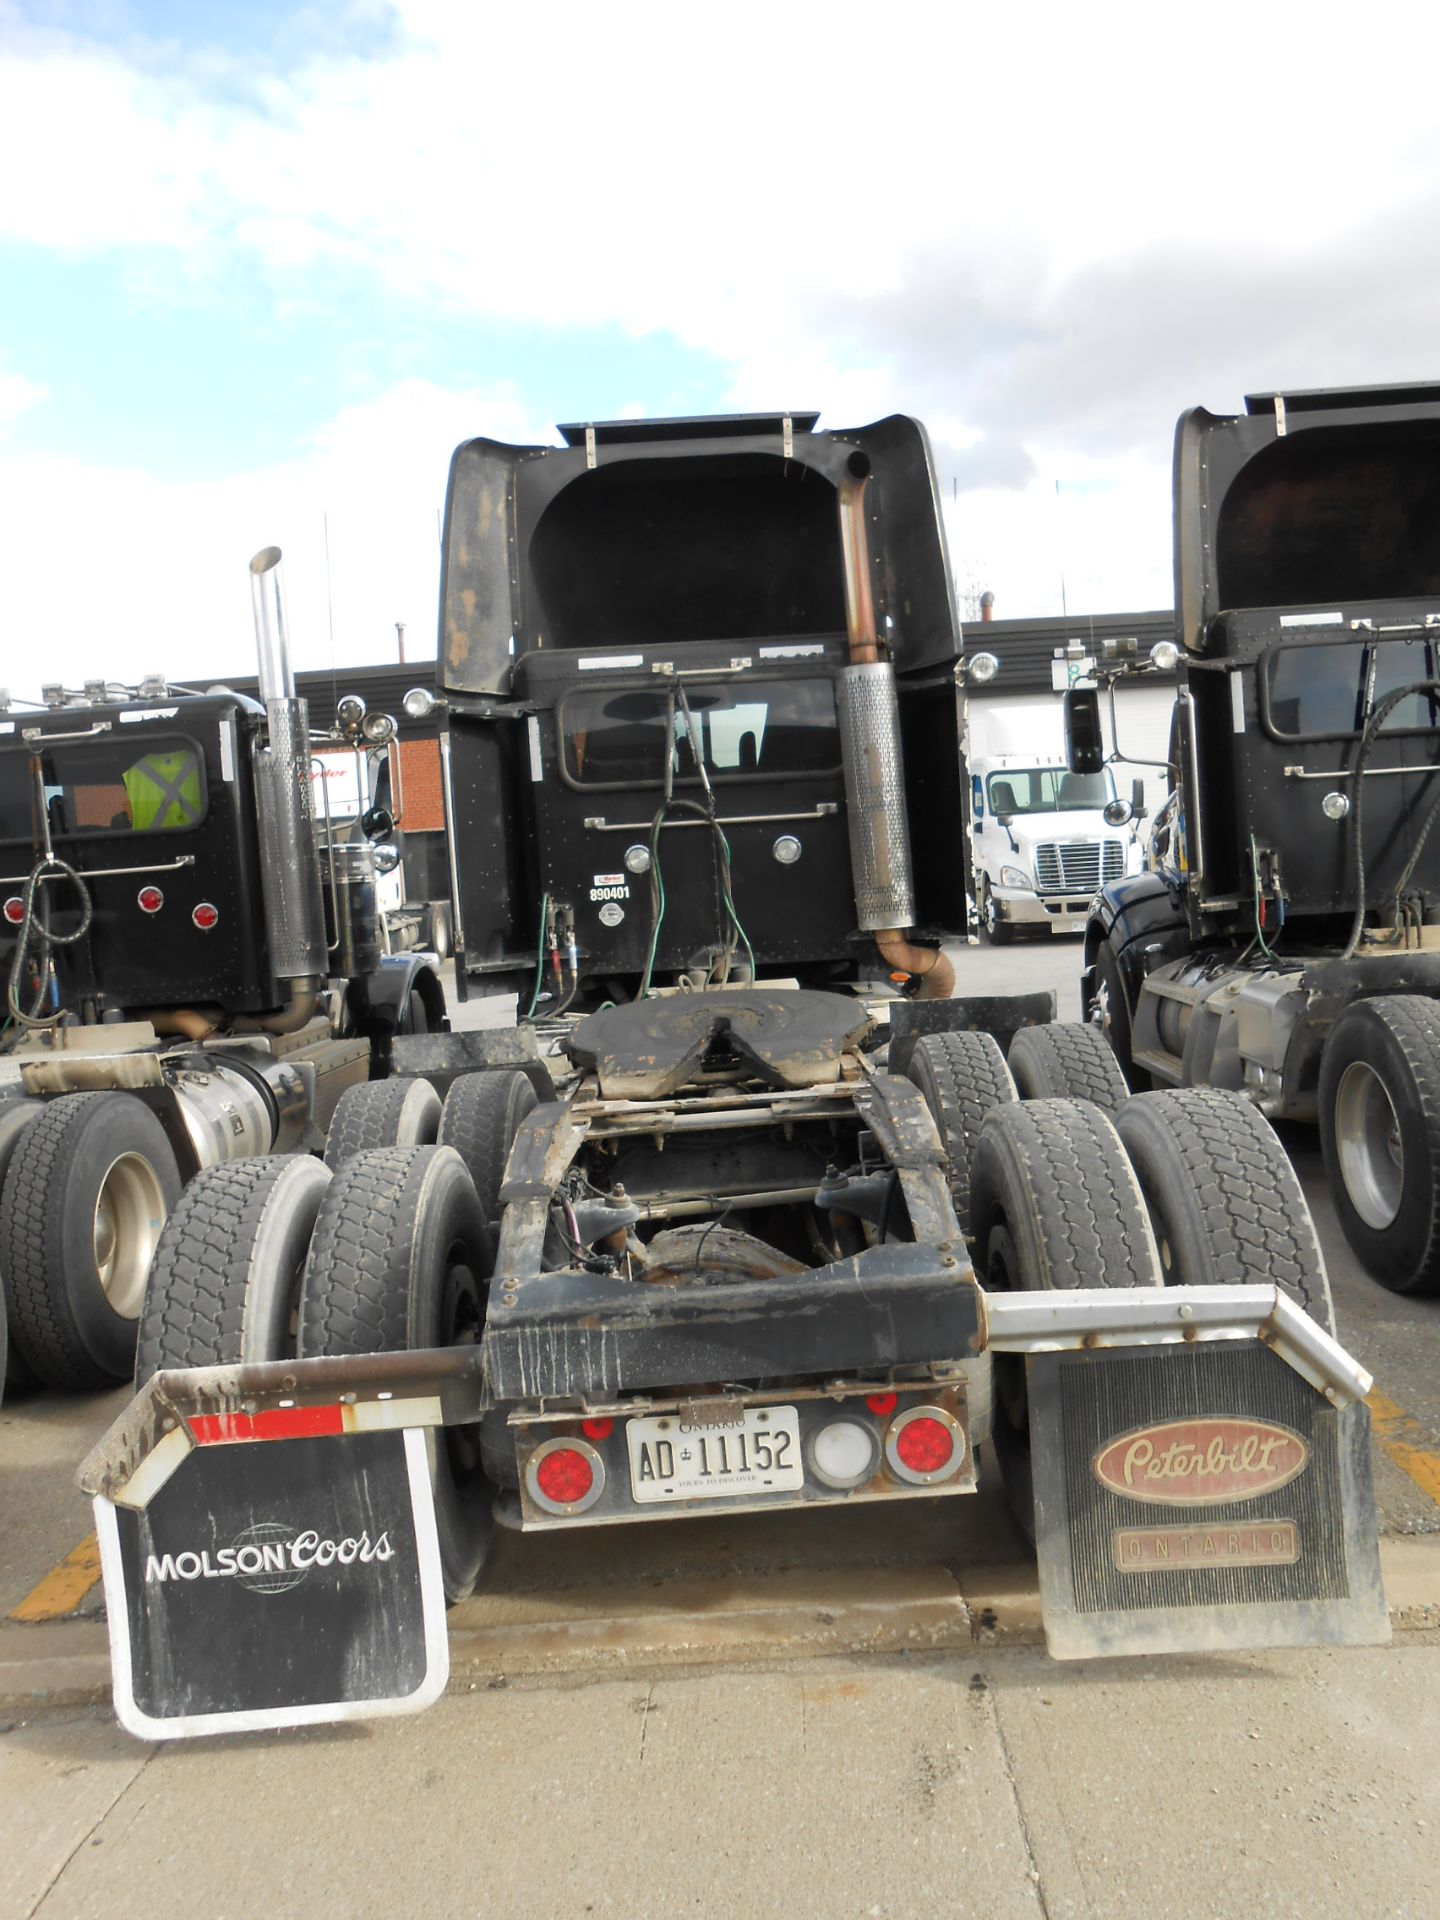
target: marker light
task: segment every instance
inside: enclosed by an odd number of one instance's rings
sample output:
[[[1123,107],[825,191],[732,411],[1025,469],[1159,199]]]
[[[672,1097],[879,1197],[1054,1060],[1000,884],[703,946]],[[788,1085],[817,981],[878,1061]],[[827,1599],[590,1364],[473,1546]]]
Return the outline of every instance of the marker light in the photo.
[[[1333,821],[1340,821],[1347,817],[1351,808],[1349,796],[1337,790],[1326,794],[1322,801],[1322,810],[1326,817]]]
[[[203,931],[212,930],[218,923],[220,916],[218,909],[210,902],[200,902],[192,911],[192,921],[197,928]]]
[[[587,1441],[568,1437],[549,1440],[536,1449],[525,1468],[527,1490],[535,1504],[547,1513],[566,1516],[582,1512],[594,1505],[604,1491],[606,1475],[603,1459]]]
[[[164,904],[164,895],[161,889],[151,884],[141,888],[137,895],[137,903],[144,913],[151,915],[159,912]]]
[[[951,1414],[936,1406],[919,1406],[908,1410],[892,1422],[886,1436],[885,1451],[887,1462],[897,1477],[912,1484],[932,1484],[948,1479],[958,1471],[963,1461],[965,1446],[963,1432]]]
[[[817,1478],[835,1488],[853,1487],[870,1478],[879,1464],[879,1446],[875,1435],[867,1425],[855,1420],[839,1419],[829,1422],[815,1432],[810,1441],[810,1464]]]
[[[10,896],[4,901],[3,912],[5,920],[13,925],[18,925],[24,920],[24,904],[22,898],[18,896]]]
[[[651,854],[648,846],[638,843],[626,849],[623,859],[624,868],[632,874],[641,876],[650,870],[652,862]]]
[[[898,1394],[891,1392],[882,1392],[866,1396],[865,1404],[870,1412],[876,1416],[885,1417],[893,1414],[898,1404]]]
[[[797,863],[801,856],[802,849],[800,840],[795,835],[781,835],[774,841],[772,848],[773,856],[778,863],[789,866]]]
[[[589,1440],[602,1441],[609,1438],[614,1428],[614,1420],[610,1417],[594,1417],[582,1421],[582,1431]]]

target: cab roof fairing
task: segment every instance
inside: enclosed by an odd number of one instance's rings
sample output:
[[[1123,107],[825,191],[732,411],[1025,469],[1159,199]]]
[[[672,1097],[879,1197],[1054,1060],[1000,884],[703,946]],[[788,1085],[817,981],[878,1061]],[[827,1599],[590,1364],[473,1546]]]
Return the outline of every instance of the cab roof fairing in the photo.
[[[676,632],[663,640],[781,638],[844,629],[843,616],[817,603],[843,592],[838,559],[832,580],[821,550],[830,538],[831,511],[817,497],[797,514],[770,515],[759,485],[779,504],[779,482],[814,473],[836,490],[833,541],[838,556],[839,485],[855,455],[868,457],[870,558],[877,612],[901,676],[949,664],[960,657],[961,642],[933,460],[923,425],[898,414],[862,428],[817,433],[808,426],[814,415],[789,415],[789,455],[783,415],[717,417],[705,420],[598,424],[591,449],[585,427],[565,427],[568,446],[512,446],[478,437],[461,445],[452,458],[445,513],[438,655],[440,684],[453,693],[509,694],[515,656],[546,643],[544,597],[563,577],[547,547],[557,521],[537,541],[552,506],[569,497],[561,519],[574,528],[623,527],[632,552],[617,558],[603,587],[620,594],[626,565],[637,579],[666,548],[645,516],[659,500],[683,529],[686,478],[699,505],[686,529],[696,552],[723,569],[727,543],[741,557],[757,527],[783,544],[789,518],[811,546],[809,583],[817,604],[797,609],[793,630],[780,610],[775,622],[732,633]],[[749,584],[737,568],[728,583],[736,604],[784,592],[756,572]],[[619,489],[635,487],[636,513],[627,522]],[[713,508],[725,496],[737,505],[733,524]],[[792,557],[797,578],[804,574],[807,556]],[[662,638],[652,609],[652,633],[635,638]],[[626,644],[613,633],[602,644]]]
[[[1440,593],[1440,577],[1404,571],[1422,549],[1440,553],[1440,385],[1415,384],[1250,395],[1246,414],[1216,415],[1199,406],[1180,416],[1174,446],[1174,553],[1177,636],[1190,654],[1204,654],[1215,616],[1247,606],[1299,607]],[[1395,533],[1395,516],[1405,519],[1403,534]]]

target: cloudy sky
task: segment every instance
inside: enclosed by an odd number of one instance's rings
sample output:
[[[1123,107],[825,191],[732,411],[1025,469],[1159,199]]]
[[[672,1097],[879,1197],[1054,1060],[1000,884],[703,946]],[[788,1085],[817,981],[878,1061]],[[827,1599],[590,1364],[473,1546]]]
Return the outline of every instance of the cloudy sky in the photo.
[[[262,544],[283,545],[300,665],[392,659],[400,619],[413,657],[434,653],[439,511],[450,449],[468,435],[548,441],[557,420],[808,406],[840,426],[904,409],[926,420],[937,448],[961,600],[993,588],[1000,615],[1136,610],[1170,605],[1169,460],[1175,417],[1191,404],[1234,410],[1249,390],[1440,377],[1440,152],[1431,105],[1440,13],[1432,4],[1028,7],[730,0],[723,6],[355,0],[301,7],[253,0],[0,0],[0,683],[33,695],[42,678],[216,673],[251,659],[247,559]]]

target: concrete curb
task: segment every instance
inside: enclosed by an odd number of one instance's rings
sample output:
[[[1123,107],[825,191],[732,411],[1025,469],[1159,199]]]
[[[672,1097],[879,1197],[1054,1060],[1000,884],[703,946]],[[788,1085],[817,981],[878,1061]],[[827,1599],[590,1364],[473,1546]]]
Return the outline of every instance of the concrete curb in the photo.
[[[454,1609],[450,1621],[452,1684],[462,1687],[502,1680],[825,1657],[1044,1645],[1034,1563],[1016,1561],[958,1579],[943,1567],[809,1571],[674,1583],[670,1586],[481,1597]],[[110,1689],[108,1638],[104,1622],[88,1619],[0,1626],[0,1710],[11,1711],[108,1701]],[[1397,1636],[1440,1630],[1440,1535],[1386,1537],[1380,1545],[1392,1630]]]

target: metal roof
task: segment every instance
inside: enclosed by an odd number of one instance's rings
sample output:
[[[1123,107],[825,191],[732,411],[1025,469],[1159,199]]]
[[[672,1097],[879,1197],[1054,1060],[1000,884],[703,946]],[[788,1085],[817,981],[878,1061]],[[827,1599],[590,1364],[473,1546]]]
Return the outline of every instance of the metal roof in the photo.
[[[998,699],[1014,694],[1052,691],[1051,665],[1054,654],[1075,639],[1090,653],[1104,640],[1134,637],[1142,659],[1158,640],[1176,638],[1176,620],[1172,610],[1130,613],[967,622],[963,631],[967,656],[983,651],[993,652],[1002,664],[1000,674],[982,690]],[[1176,674],[1150,676],[1152,684],[1174,684]]]

